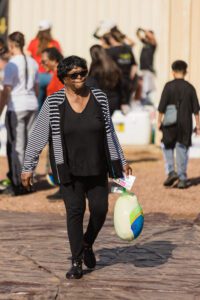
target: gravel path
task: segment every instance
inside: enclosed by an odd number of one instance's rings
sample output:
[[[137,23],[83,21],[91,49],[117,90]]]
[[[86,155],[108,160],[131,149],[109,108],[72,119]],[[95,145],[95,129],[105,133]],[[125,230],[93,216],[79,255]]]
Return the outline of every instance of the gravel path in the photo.
[[[1,230],[0,241],[0,299],[5,300],[47,300],[64,300],[68,299],[79,300],[117,299],[121,300],[134,300],[138,299],[145,300],[200,300],[200,253],[199,249],[200,227],[200,218],[193,222],[189,221],[173,220],[162,214],[154,214],[146,215],[143,232],[137,240],[129,243],[119,240],[114,231],[112,218],[108,217],[95,245],[95,250],[97,258],[97,266],[95,271],[89,272],[85,268],[85,274],[82,279],[73,281],[65,279],[65,274],[70,266],[70,257],[69,244],[66,238],[65,218],[56,214],[24,213],[0,211],[0,226]]]
[[[129,160],[132,166],[134,175],[137,177],[133,190],[136,194],[143,208],[145,214],[150,213],[165,213],[175,217],[180,217],[195,218],[200,211],[200,159],[194,159],[189,161],[188,176],[191,180],[191,186],[185,190],[179,190],[176,188],[164,188],[162,184],[165,178],[164,169],[164,165],[160,149],[154,146],[149,146],[145,148],[141,147],[136,148],[128,147],[125,148],[126,156]],[[38,192],[28,196],[15,197],[11,197],[0,195],[0,210],[4,210],[24,212],[43,212],[56,213],[64,215],[64,207],[62,201],[50,203],[46,197],[48,195],[52,194],[57,190],[54,188],[50,188],[45,179],[44,173],[45,153],[43,153],[37,171],[39,175],[39,181],[36,185]],[[1,168],[0,179],[4,178],[7,170],[6,158],[0,157],[0,164]],[[110,194],[109,202],[110,206],[109,211],[112,213],[115,201],[118,196],[115,194]]]

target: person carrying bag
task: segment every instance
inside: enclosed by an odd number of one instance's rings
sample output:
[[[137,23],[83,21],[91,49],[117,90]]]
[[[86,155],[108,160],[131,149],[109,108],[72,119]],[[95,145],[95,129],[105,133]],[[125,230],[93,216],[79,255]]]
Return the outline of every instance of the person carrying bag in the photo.
[[[164,182],[164,186],[171,186],[178,180],[177,188],[187,188],[187,173],[188,151],[191,144],[191,136],[193,131],[192,116],[194,113],[196,124],[197,134],[200,134],[199,113],[199,104],[195,88],[188,82],[185,79],[187,71],[187,64],[183,61],[179,60],[172,63],[172,70],[174,79],[166,84],[162,93],[158,109],[159,114],[158,117],[158,128],[162,131],[163,137],[162,136],[163,149],[166,165],[166,169],[168,176]],[[177,173],[175,170],[174,148],[176,151],[176,165]]]

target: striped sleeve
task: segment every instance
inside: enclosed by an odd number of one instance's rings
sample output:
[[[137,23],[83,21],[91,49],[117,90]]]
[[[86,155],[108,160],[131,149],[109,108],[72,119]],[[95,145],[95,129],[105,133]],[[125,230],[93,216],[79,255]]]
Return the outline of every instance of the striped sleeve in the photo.
[[[25,153],[24,166],[23,164],[22,172],[33,172],[36,167],[38,163],[39,159],[39,155],[47,143],[49,139],[50,124],[49,111],[49,107],[48,98],[47,98],[44,103],[39,114],[37,119],[33,130],[28,140],[28,142]]]

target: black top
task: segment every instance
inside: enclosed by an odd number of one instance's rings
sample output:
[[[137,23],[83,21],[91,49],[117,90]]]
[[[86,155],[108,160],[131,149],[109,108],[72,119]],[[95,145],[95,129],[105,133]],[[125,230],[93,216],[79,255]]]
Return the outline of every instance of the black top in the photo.
[[[131,68],[133,65],[136,65],[135,57],[134,56],[131,47],[127,45],[118,45],[120,46],[116,46],[106,49],[106,50],[108,54],[117,64],[121,70],[124,77],[128,79],[130,78],[130,74]]]
[[[78,113],[73,110],[69,103],[68,98],[65,99],[64,126],[64,141],[67,152],[68,162],[71,174],[75,176],[95,176],[107,172],[105,150],[104,144],[105,140],[105,130],[103,118],[100,108],[92,93],[85,108],[82,113]]]
[[[199,110],[199,104],[195,88],[188,82],[183,79],[176,79],[171,81],[166,84],[162,93],[161,98],[158,109],[158,112],[165,113],[167,105],[171,104],[175,104],[178,108],[178,116],[177,125],[173,126],[170,126],[170,128],[163,128],[163,142],[167,144],[171,139],[175,142],[177,141],[188,147],[191,145],[191,136],[193,128],[192,123],[192,114],[198,114]]]
[[[154,53],[156,49],[156,45],[153,45],[149,43],[145,42],[144,43],[141,53],[140,58],[140,69],[143,70],[148,70],[152,72],[154,72],[153,62],[154,58]]]

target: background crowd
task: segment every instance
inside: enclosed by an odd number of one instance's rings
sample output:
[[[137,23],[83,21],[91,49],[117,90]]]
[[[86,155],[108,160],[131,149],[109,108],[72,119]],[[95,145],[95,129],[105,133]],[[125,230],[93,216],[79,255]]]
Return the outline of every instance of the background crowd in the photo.
[[[49,21],[44,20],[39,23],[37,36],[25,47],[25,38],[23,33],[15,32],[9,35],[7,41],[0,41],[0,63],[2,82],[2,89],[0,101],[0,115],[7,106],[6,118],[8,170],[7,179],[1,182],[1,192],[16,195],[20,195],[35,191],[32,189],[28,191],[22,187],[20,177],[27,140],[33,128],[36,117],[43,104],[46,97],[64,87],[57,77],[57,65],[63,58],[62,50],[59,42],[53,38],[51,33],[52,25]],[[108,95],[111,116],[117,110],[121,110],[125,115],[129,112],[135,103],[146,106],[155,106],[152,94],[155,89],[155,80],[156,72],[154,66],[154,56],[156,52],[157,43],[154,31],[141,28],[136,29],[137,39],[143,44],[138,63],[135,58],[134,51],[135,42],[122,32],[114,22],[106,21],[100,23],[93,35],[99,41],[89,49],[91,60],[86,84],[90,87],[100,88]],[[191,144],[192,124],[189,130],[187,144],[183,138],[188,122],[192,123],[192,114],[196,115],[196,132],[199,133],[199,122],[198,118],[199,106],[195,90],[187,84],[187,88],[185,100],[185,107],[178,116],[178,120],[182,119],[186,107],[188,115],[183,117],[186,121],[177,124],[177,120],[167,128],[161,126],[163,118],[169,104],[177,105],[170,102],[172,98],[176,98],[175,102],[179,102],[179,96],[182,92],[185,83],[176,83],[183,82],[188,67],[182,63],[173,65],[175,83],[171,89],[170,85],[164,89],[159,108],[160,116],[159,127],[163,132],[163,140],[167,165],[168,182],[163,183],[168,186],[173,184],[177,180],[181,181],[180,188],[185,188],[187,179],[186,172],[188,156],[188,149]],[[55,185],[49,164],[49,160],[47,156],[46,170],[48,183]],[[180,157],[178,175],[175,170],[173,152],[176,147],[178,156]],[[166,135],[174,138],[170,145],[165,142]],[[182,129],[182,138],[180,142],[178,133]],[[59,191],[53,198],[60,198]]]

